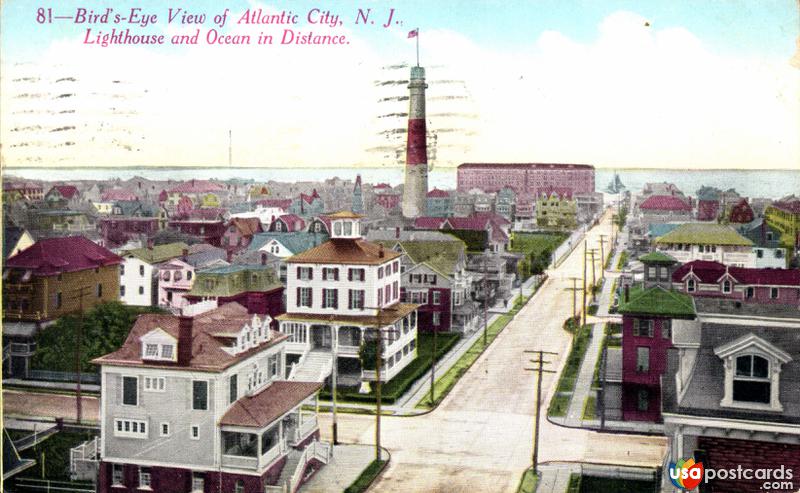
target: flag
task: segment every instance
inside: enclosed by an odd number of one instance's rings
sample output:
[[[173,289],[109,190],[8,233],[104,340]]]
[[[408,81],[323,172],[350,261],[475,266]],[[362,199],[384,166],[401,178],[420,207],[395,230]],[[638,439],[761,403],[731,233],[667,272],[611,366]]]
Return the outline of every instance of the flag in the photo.
[[[408,38],[412,38],[417,37],[419,33],[419,29],[418,28],[413,30],[408,33]]]

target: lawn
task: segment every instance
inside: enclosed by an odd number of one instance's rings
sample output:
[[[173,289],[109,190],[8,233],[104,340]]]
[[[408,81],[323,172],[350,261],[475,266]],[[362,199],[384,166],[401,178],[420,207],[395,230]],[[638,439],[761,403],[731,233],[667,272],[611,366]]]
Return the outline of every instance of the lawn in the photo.
[[[572,347],[565,366],[560,376],[556,390],[556,394],[551,401],[548,413],[550,417],[561,417],[565,416],[576,381],[585,353],[590,341],[592,329],[592,325],[587,325],[580,328],[574,337]],[[571,332],[575,325],[568,320],[565,324],[565,329]]]
[[[524,253],[526,257],[526,274],[537,274],[543,272],[549,264],[553,252],[559,245],[565,241],[568,235],[561,233],[513,233],[510,242],[509,250],[513,252]]]
[[[517,493],[534,493],[538,482],[538,478],[535,473],[532,469],[529,469],[524,472],[519,484],[518,488]]]
[[[627,263],[629,255],[627,251],[623,251],[620,256],[615,270],[622,271],[624,267]]]
[[[592,420],[597,419],[596,412],[597,397],[593,393],[586,398],[584,406],[582,419],[587,420]]]
[[[567,493],[581,493],[582,475],[574,473],[570,475],[568,486],[566,492]]]
[[[354,482],[344,490],[344,493],[361,493],[367,490],[372,483],[384,468],[388,461],[384,460],[379,461],[375,460],[369,464]]]
[[[391,404],[401,397],[408,389],[412,385],[428,371],[431,365],[431,355],[433,351],[433,334],[418,334],[417,357],[387,383],[383,384],[381,391],[382,402]],[[340,386],[337,390],[337,402],[347,402],[374,403],[375,399],[374,391],[368,394],[358,394],[358,387],[344,387]],[[461,337],[459,333],[446,332],[437,334],[437,361],[449,352]],[[320,394],[320,399],[331,400],[330,388],[326,387]]]

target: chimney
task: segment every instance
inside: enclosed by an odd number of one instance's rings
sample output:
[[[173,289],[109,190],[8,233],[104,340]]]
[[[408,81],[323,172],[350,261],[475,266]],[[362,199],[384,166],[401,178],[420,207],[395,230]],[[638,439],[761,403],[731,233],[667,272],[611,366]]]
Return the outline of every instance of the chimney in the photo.
[[[233,257],[233,251],[232,249],[228,249],[226,252],[226,259],[228,263],[232,263]]]
[[[266,252],[262,252],[261,255],[261,265],[266,265],[267,261],[267,256]]]
[[[379,244],[379,248],[378,257],[380,258],[384,258],[384,249],[383,244]]]
[[[193,317],[190,316],[180,315],[178,325],[179,329],[178,336],[177,363],[181,366],[188,366],[191,364],[192,354],[193,325]]]
[[[400,238],[400,228],[399,226],[395,228],[395,238],[398,239]]]
[[[624,289],[624,301],[625,303],[629,302],[629,294],[630,288],[627,284]]]
[[[185,263],[187,261],[189,252],[188,248],[183,248],[182,251],[182,259]]]
[[[147,241],[147,246],[148,250],[153,250],[154,246],[154,241],[152,238],[148,238]]]

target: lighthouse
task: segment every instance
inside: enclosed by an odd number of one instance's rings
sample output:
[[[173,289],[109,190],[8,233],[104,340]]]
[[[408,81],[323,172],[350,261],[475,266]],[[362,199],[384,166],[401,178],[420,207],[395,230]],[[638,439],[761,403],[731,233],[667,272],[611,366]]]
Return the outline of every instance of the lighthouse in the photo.
[[[409,98],[410,102],[408,120],[405,176],[402,206],[402,213],[405,218],[413,218],[425,215],[426,209],[426,197],[428,185],[427,138],[425,100],[425,90],[428,86],[425,82],[425,71],[423,67],[415,66],[411,68],[409,86]]]

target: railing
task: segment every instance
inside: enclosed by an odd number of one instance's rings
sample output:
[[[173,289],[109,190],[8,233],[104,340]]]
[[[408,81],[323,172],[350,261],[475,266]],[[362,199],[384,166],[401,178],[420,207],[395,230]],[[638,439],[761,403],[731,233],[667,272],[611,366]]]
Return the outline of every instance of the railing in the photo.
[[[318,426],[316,417],[313,417],[307,421],[301,423],[300,427],[295,430],[292,444],[295,445],[301,442],[311,434]]]
[[[17,490],[24,491],[60,492],[67,493],[93,493],[96,491],[93,483],[89,482],[79,482],[56,481],[43,479],[27,478],[17,478],[15,485]]]
[[[73,480],[80,480],[95,479],[98,471],[99,463],[99,438],[95,437],[93,440],[85,442],[77,447],[70,449],[70,478]]]
[[[7,319],[24,320],[40,320],[46,315],[41,312],[37,311],[24,311],[20,309],[14,310],[9,309],[7,310],[3,310],[3,317]]]
[[[264,485],[264,493],[287,493],[287,488],[285,484],[283,485]]]
[[[44,370],[30,370],[29,373],[28,379],[35,380],[39,380],[63,382],[77,382],[78,378],[77,373],[71,372],[50,371]],[[100,384],[100,375],[95,373],[81,373],[81,383]]]
[[[9,352],[14,355],[20,355],[20,356],[33,354],[36,350],[36,342],[30,343],[11,343],[9,346]]]
[[[332,446],[330,443],[318,441],[315,441],[311,443],[309,447],[314,458],[315,458],[326,464],[329,462],[332,457]]]
[[[29,283],[6,283],[2,285],[6,290],[21,291],[33,291],[33,284]]]
[[[339,344],[338,348],[338,352],[340,355],[353,356],[357,356],[359,352],[359,346],[354,346]]]
[[[308,461],[309,450],[311,446],[310,444],[303,452],[297,465],[294,472],[291,477],[288,486],[288,493],[294,493],[298,487],[303,477],[303,473],[306,465]]]
[[[287,451],[288,447],[286,437],[278,442],[275,446],[263,453],[260,459],[260,467],[264,467],[268,465]]]
[[[227,455],[222,455],[222,465],[228,467],[232,467],[242,469],[246,469],[257,470],[259,467],[259,459],[255,457],[237,456]]]
[[[287,486],[288,493],[294,493],[297,489],[303,478],[303,473],[310,459],[316,459],[326,464],[330,461],[332,452],[331,445],[327,443],[323,443],[315,440],[306,447],[303,452]]]

